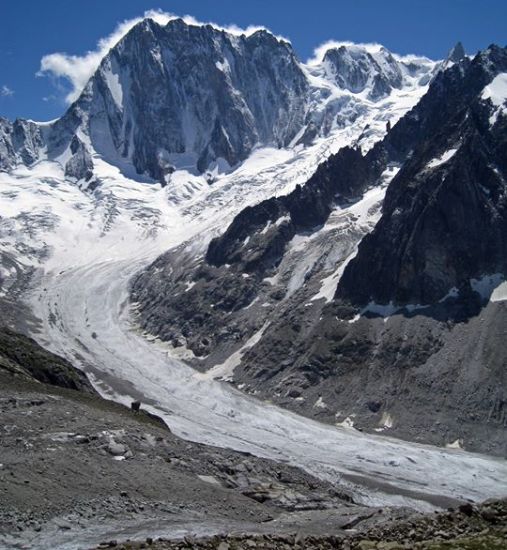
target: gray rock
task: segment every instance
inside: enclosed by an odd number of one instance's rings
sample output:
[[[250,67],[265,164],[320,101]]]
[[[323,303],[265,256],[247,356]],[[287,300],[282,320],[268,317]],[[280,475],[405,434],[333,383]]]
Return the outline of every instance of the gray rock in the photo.
[[[34,122],[21,119],[17,119],[12,123],[4,118],[0,117],[0,170],[7,171],[13,168],[19,163],[29,165],[36,161],[44,143],[40,127]]]
[[[81,140],[76,136],[74,136],[71,141],[70,148],[72,155],[65,165],[65,176],[71,178],[88,181],[93,176],[93,163],[90,155]]]
[[[122,456],[126,454],[128,450],[128,449],[125,445],[118,443],[114,441],[110,441],[107,446],[107,450],[111,455],[116,456]]]
[[[80,120],[97,151],[117,164],[122,158],[131,162],[137,171],[161,180],[181,163],[193,164],[200,172],[219,157],[233,165],[246,158],[256,143],[287,145],[303,125],[309,85],[290,44],[276,38],[264,30],[248,36],[235,37],[209,26],[188,25],[182,20],[172,20],[164,27],[147,18],[134,27],[107,55],[79,99],[64,118]]]
[[[77,100],[60,119],[43,127],[30,121],[18,120],[13,123],[0,118],[0,170],[10,170],[19,163],[28,165],[37,161],[43,149],[50,160],[72,153],[64,166],[66,177],[90,183],[87,189],[94,190],[92,153],[78,136],[86,136],[95,152],[130,175],[134,172],[167,183],[175,169],[183,165],[203,174],[216,161],[226,161],[232,168],[245,159],[258,144],[286,148],[301,131],[300,144],[309,145],[317,135],[327,135],[334,124],[343,127],[354,122],[367,108],[364,101],[352,96],[330,100],[328,86],[320,86],[307,76],[308,67],[303,67],[289,43],[264,30],[240,36],[236,36],[208,25],[191,25],[180,19],[172,20],[164,26],[148,18],[137,24],[109,51]],[[344,46],[328,50],[318,70],[337,85],[354,93],[366,91],[374,102],[406,84],[404,74],[420,74],[428,76],[432,63],[412,61],[410,65],[398,60],[384,48],[375,53],[362,46]]]

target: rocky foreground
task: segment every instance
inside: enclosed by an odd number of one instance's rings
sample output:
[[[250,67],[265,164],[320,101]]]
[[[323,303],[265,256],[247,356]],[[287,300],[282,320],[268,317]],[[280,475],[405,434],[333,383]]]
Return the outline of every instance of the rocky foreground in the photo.
[[[427,516],[402,508],[373,508],[355,503],[350,493],[341,484],[324,482],[286,464],[220,448],[192,443],[175,436],[162,421],[142,410],[137,411],[101,398],[71,364],[39,347],[34,341],[3,328],[0,337],[0,548],[66,549],[108,547],[130,549],[151,547],[160,549],[193,548],[228,550],[242,549],[333,548],[353,550],[411,548],[483,548],[489,550],[507,548],[507,500],[488,503],[476,508],[469,503],[446,502],[456,510]]]
[[[216,536],[211,538],[195,539],[187,537],[181,541],[155,540],[148,538],[142,542],[126,542],[122,544],[112,541],[101,544],[99,548],[116,548],[126,550],[149,548],[160,550],[182,550],[190,548],[210,550],[270,549],[277,550],[292,549],[325,550],[329,549],[350,550],[406,550],[410,549],[433,550],[505,550],[507,546],[507,499],[505,500],[489,501],[479,506],[468,504],[462,505],[456,510],[450,509],[446,512],[423,516],[414,516],[402,521],[394,521],[386,525],[377,526],[364,531],[348,528],[342,535],[324,536],[286,535],[234,536]]]
[[[0,548],[90,548],[105,540],[144,539],[149,536],[175,539],[192,534],[207,535],[233,532],[289,534],[301,530],[310,536],[324,532],[337,533],[354,524],[370,526],[395,518],[407,518],[409,510],[392,509],[374,510],[354,503],[349,493],[340,485],[324,482],[288,465],[224,449],[192,443],[175,436],[161,421],[143,410],[137,411],[101,398],[70,364],[39,347],[34,341],[6,329],[0,332]]]

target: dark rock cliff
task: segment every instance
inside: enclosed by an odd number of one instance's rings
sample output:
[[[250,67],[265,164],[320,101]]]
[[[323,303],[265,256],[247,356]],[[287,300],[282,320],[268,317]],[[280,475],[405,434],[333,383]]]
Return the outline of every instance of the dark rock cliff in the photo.
[[[388,189],[383,208],[383,215],[374,231],[361,242],[357,256],[346,269],[338,287],[337,296],[363,305],[371,301],[382,303],[434,303],[443,298],[453,287],[465,291],[470,285],[470,279],[493,273],[507,274],[507,120],[500,116],[494,125],[490,123],[491,104],[481,98],[482,89],[498,74],[507,71],[507,50],[491,47],[468,64],[456,65],[438,76],[430,90],[418,107],[395,127],[383,147],[388,152],[394,145],[397,150],[411,148],[411,155]],[[419,135],[416,143],[410,138],[415,134]]]

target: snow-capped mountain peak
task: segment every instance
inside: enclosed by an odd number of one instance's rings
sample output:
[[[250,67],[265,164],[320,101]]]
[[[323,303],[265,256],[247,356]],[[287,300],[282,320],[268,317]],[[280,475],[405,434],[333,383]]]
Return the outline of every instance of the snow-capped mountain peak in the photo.
[[[68,176],[78,180],[87,180],[93,175],[93,158],[97,156],[120,169],[126,176],[168,183],[173,172],[182,169],[195,174],[210,170],[230,172],[259,147],[284,148],[311,144],[318,138],[325,138],[355,122],[367,128],[369,146],[384,133],[387,119],[394,123],[422,94],[436,64],[424,58],[402,59],[381,46],[357,45],[346,43],[328,48],[319,63],[304,64],[299,61],[290,43],[263,29],[237,34],[206,24],[195,24],[176,17],[163,24],[148,17],[135,25],[109,50],[80,95],[61,119],[39,131],[37,125],[31,126],[26,138],[12,142],[12,131],[0,130],[0,166],[9,170],[18,163],[30,164],[41,155],[60,162]],[[403,106],[402,112],[384,113],[372,127],[372,111],[388,112],[399,100]],[[381,105],[388,98],[392,99],[389,104]]]
[[[451,67],[455,64],[462,62],[467,56],[463,45],[461,42],[457,42],[455,46],[451,48],[447,56],[444,60],[439,66],[437,72],[445,71]]]
[[[403,81],[403,75],[398,63],[386,48],[382,48],[377,52],[372,52],[361,46],[342,46],[338,48],[333,48],[327,51],[323,60],[329,78],[335,82],[340,88],[348,90],[354,93],[360,93],[367,89],[368,97],[373,100],[388,95],[392,88],[401,88]]]
[[[148,18],[136,25],[107,55],[77,101],[63,118],[81,118],[81,126],[95,152],[114,164],[130,163],[138,173],[146,173],[158,181],[177,168],[205,170],[211,163],[221,159],[230,167],[246,158],[257,143],[286,146],[303,124],[308,86],[290,45],[261,30],[249,35],[236,36],[207,25],[190,25],[180,19],[171,20],[164,27]]]

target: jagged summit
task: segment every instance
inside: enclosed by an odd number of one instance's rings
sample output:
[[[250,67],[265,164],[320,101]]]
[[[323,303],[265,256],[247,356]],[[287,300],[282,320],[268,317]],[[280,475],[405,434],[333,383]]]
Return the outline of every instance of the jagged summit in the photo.
[[[446,57],[436,70],[436,74],[443,71],[447,70],[455,64],[463,62],[467,57],[463,44],[459,40],[454,47],[450,49]]]
[[[451,61],[455,63],[460,61],[466,57],[466,53],[464,48],[461,42],[459,40],[456,45],[450,50],[447,56],[447,60]]]
[[[136,25],[109,51],[77,100],[54,126],[50,136],[51,150],[59,150],[54,156],[61,156],[76,132],[89,153],[95,152],[114,165],[132,165],[136,172],[163,181],[165,176],[174,170],[183,167],[203,171],[212,163],[217,161],[232,167],[247,157],[257,143],[286,147],[303,125],[306,112],[308,84],[290,44],[263,30],[247,34],[235,35],[208,25],[192,25],[181,19],[170,20],[164,27],[151,19],[145,19]]]
[[[187,25],[183,20],[173,20],[164,28],[148,22],[138,26],[105,61],[94,78],[93,97],[99,104],[97,109],[117,119],[109,126],[113,148],[132,162],[139,172],[146,171],[156,178],[163,177],[164,171],[194,164],[201,172],[213,161],[222,158],[231,166],[245,159],[256,143],[274,142],[283,146],[291,140],[303,122],[306,88],[306,83],[290,45],[280,42],[270,33],[262,32],[236,37],[208,26]],[[89,134],[102,133],[102,129],[92,120]],[[98,146],[104,149],[110,144],[102,143]]]
[[[377,100],[388,95],[395,88],[399,89],[408,83],[411,77],[417,76],[421,77],[426,76],[434,69],[435,63],[427,58],[420,56],[402,56],[395,54],[381,45],[342,43],[330,44],[329,48],[325,49],[321,56],[321,63],[325,66],[329,76],[340,88],[349,90],[354,93],[360,93],[366,90],[369,98],[373,100]],[[320,64],[314,61],[314,65]]]

